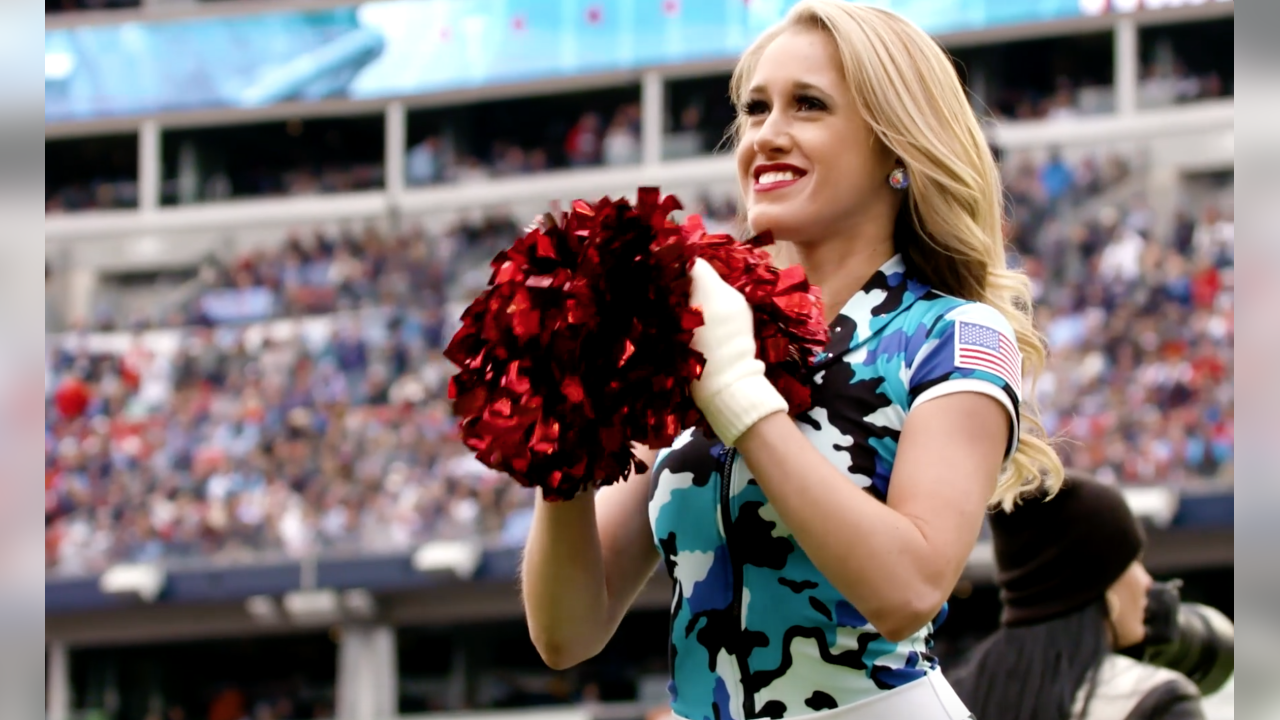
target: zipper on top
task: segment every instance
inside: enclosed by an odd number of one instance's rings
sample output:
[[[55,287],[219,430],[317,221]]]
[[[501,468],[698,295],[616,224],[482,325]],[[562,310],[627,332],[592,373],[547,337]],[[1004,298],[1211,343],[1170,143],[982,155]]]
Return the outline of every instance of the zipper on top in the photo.
[[[743,585],[743,566],[732,558],[731,530],[733,521],[732,504],[732,471],[737,455],[736,449],[727,446],[720,452],[720,512],[723,529],[726,552],[732,572],[732,598],[730,610],[735,636],[740,636],[743,628],[742,607]],[[742,707],[743,717],[751,717],[755,711],[753,698],[746,693],[745,680],[749,672],[749,666],[746,656],[740,653],[741,643],[734,643],[732,655],[733,661],[737,665],[739,690],[742,694]]]
[[[736,455],[736,449],[727,446],[721,452],[720,510],[726,548],[726,552],[729,558],[733,576],[733,589],[731,610],[740,627],[741,621],[742,575],[741,566],[732,559],[732,544],[730,540],[733,518],[731,502],[732,494],[732,470]]]

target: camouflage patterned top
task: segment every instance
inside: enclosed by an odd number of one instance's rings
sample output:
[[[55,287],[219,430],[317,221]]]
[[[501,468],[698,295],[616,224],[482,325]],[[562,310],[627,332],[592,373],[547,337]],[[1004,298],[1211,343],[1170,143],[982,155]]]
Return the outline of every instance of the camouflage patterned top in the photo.
[[[713,437],[689,431],[657,456],[649,513],[655,541],[674,584],[670,634],[671,694],[674,713],[688,720],[740,720],[793,717],[853,703],[919,678],[938,665],[930,651],[933,622],[903,642],[889,642],[824,578],[793,538],[739,456]],[[909,277],[900,255],[887,262],[845,306],[832,324],[831,342],[816,363],[813,384],[815,407],[796,422],[818,449],[852,481],[883,502],[887,496],[899,435],[908,411],[916,404],[953,392],[981,392],[996,398],[1009,410],[1016,431],[1022,364],[1009,323],[992,307],[943,295]]]

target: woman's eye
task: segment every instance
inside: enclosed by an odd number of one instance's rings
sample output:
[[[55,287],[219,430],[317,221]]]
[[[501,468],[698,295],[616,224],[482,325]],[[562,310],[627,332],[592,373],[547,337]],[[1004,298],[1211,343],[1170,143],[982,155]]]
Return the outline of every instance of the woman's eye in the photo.
[[[761,100],[753,100],[747,102],[743,107],[742,111],[744,115],[751,116],[755,116],[762,115],[768,112],[768,107],[767,103]]]
[[[798,110],[803,111],[818,111],[826,109],[826,104],[814,96],[801,95],[796,98],[796,105]]]

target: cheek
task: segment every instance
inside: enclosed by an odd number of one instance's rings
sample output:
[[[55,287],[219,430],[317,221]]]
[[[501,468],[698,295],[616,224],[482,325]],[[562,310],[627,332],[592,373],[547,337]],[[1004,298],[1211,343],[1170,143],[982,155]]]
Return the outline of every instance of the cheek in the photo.
[[[1128,620],[1128,631],[1131,637],[1129,638],[1130,644],[1136,644],[1142,641],[1146,634],[1145,621],[1144,615],[1140,607],[1134,607],[1132,611],[1132,615]]]
[[[815,156],[828,181],[824,184],[827,191],[853,198],[866,196],[868,192],[876,189],[876,170],[878,163],[868,149],[851,146],[847,143],[825,145],[815,148]]]
[[[754,154],[751,149],[750,140],[744,137],[739,140],[735,153],[736,169],[740,188],[745,192],[750,189],[752,183],[750,175],[751,168],[754,160]]]
[[[1138,628],[1143,626],[1145,618],[1145,601],[1144,603],[1145,595],[1142,585],[1136,581],[1129,584],[1125,598],[1126,605],[1125,612],[1131,627]]]
[[[738,173],[739,191],[739,196],[740,202],[749,207],[751,203],[751,198],[752,180],[749,174],[741,171]]]
[[[1125,615],[1128,615],[1129,625],[1134,626],[1142,625],[1143,616],[1142,605],[1142,596],[1136,592],[1132,592],[1125,599]]]
[[[1134,597],[1135,613],[1140,623],[1145,622],[1145,613],[1147,605],[1147,595],[1144,586],[1140,585],[1134,589]]]

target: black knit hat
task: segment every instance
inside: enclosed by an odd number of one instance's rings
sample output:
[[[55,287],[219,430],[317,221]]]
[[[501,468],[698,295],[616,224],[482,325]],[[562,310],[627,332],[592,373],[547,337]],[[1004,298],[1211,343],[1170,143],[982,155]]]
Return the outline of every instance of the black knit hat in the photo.
[[[1101,599],[1109,588],[1141,554],[1144,543],[1143,532],[1120,491],[1103,484],[1082,473],[1068,472],[1066,481],[1056,496],[1046,500],[1041,497],[1025,501],[1009,513],[997,510],[990,518],[1001,598],[1004,605],[1001,623],[1009,627],[1038,624],[1075,612]]]

